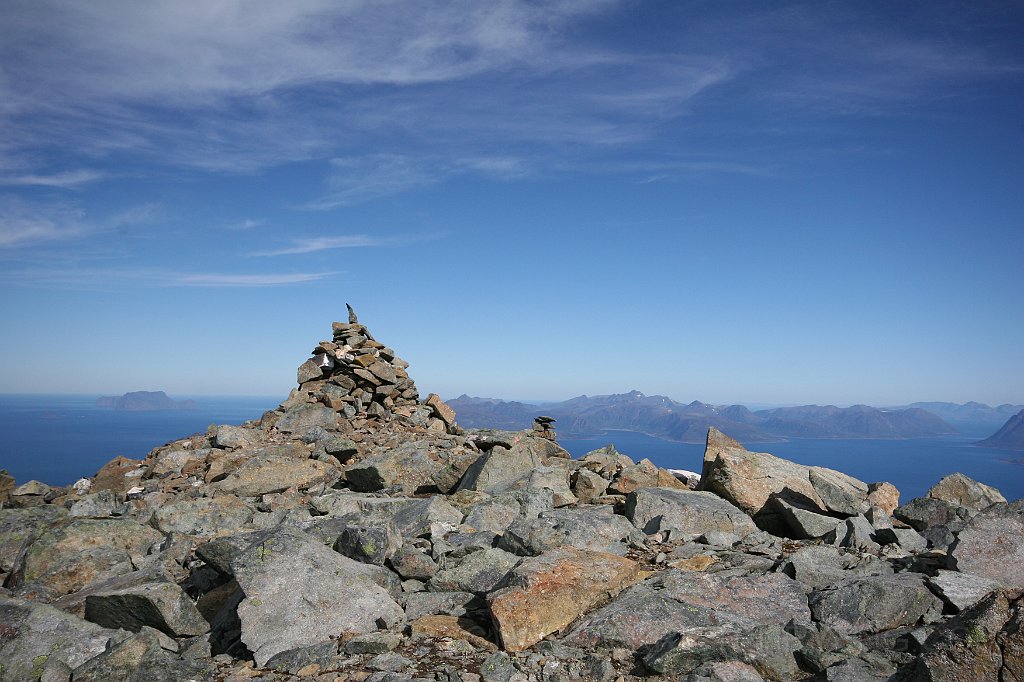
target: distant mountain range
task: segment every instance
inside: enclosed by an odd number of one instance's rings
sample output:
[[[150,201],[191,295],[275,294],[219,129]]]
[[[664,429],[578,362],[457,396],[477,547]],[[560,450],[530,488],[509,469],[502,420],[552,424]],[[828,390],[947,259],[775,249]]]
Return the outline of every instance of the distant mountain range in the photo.
[[[879,439],[896,439],[948,435],[958,432],[955,428],[930,412],[916,407],[882,409],[861,405],[844,408],[832,406],[810,406],[778,408],[753,412],[741,405],[715,406],[695,401],[684,405],[664,396],[647,396],[637,390],[628,393],[599,396],[583,396],[541,406],[526,403],[463,395],[446,402],[455,410],[459,424],[468,427],[528,428],[536,416],[544,414],[557,419],[556,428],[563,436],[595,436],[606,430],[627,430],[641,432],[664,439],[690,443],[704,443],[709,426],[713,426],[742,442],[778,441],[790,438]]]
[[[995,407],[973,401],[962,404],[946,402],[919,402],[893,409],[920,408],[936,415],[948,423],[958,427],[976,427],[984,425],[994,427],[1001,424],[1014,415],[1024,409],[1024,405],[1003,404]]]
[[[117,410],[130,411],[176,410],[196,409],[199,405],[193,400],[176,401],[170,398],[162,391],[137,391],[123,394],[122,396],[115,396],[101,397],[96,400],[96,406],[110,408]]]
[[[1009,418],[1003,426],[994,434],[990,437],[977,443],[979,445],[1000,449],[1024,451],[1024,408],[1021,411]]]

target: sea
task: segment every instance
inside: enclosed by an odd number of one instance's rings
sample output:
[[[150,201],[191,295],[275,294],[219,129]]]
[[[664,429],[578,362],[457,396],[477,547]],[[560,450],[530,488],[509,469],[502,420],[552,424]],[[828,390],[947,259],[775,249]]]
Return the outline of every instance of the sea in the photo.
[[[143,458],[152,448],[207,429],[212,424],[239,424],[277,406],[287,396],[172,396],[178,400],[190,398],[198,403],[197,409],[174,411],[119,411],[95,406],[97,395],[6,395],[0,395],[0,469],[5,469],[20,483],[34,479],[52,485],[66,485],[93,474],[113,457]],[[903,501],[922,495],[943,476],[957,471],[999,489],[1009,501],[1024,497],[1024,453],[978,447],[971,444],[991,434],[999,425],[989,430],[945,437],[898,440],[833,440],[805,439],[766,443],[744,443],[750,450],[770,453],[799,463],[836,469],[867,482],[888,481],[899,487]],[[609,444],[636,460],[647,458],[662,467],[700,472],[704,445],[673,442],[630,431],[608,431],[593,438],[559,438],[559,443],[576,457]]]

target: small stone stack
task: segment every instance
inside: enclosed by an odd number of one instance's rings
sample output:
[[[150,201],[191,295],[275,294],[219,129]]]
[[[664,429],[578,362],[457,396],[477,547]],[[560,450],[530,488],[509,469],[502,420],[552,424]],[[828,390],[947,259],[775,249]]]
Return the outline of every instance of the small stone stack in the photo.
[[[297,376],[300,391],[337,412],[347,419],[363,417],[389,422],[395,415],[410,416],[420,405],[417,387],[406,371],[410,364],[395,355],[394,350],[377,341],[350,309],[349,323],[333,322],[333,341],[322,341],[312,350],[312,357],[298,367]],[[423,404],[434,408],[435,417],[443,422],[443,430],[455,431],[454,412],[437,409],[436,403],[444,404],[432,393]]]
[[[556,420],[551,417],[542,415],[535,418],[532,429],[535,436],[542,437],[553,441],[556,440],[557,436],[552,425]]]

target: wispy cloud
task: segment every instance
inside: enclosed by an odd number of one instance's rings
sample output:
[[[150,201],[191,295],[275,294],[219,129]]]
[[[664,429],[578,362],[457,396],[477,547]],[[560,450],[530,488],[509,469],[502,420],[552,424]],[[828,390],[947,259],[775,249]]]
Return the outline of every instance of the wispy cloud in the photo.
[[[31,174],[8,176],[0,175],[0,185],[13,186],[33,186],[57,188],[74,189],[103,178],[104,174],[96,171],[86,170],[75,170],[46,175]]]
[[[0,249],[16,249],[33,246],[38,244],[77,238],[87,232],[88,228],[83,221],[83,212],[68,206],[59,204],[44,206],[29,203],[14,197],[5,197],[0,200]]]
[[[126,286],[137,287],[248,288],[287,286],[314,282],[337,276],[337,272],[259,273],[183,272],[165,268],[109,266],[86,267],[70,264],[64,267],[56,267],[45,265],[0,270],[0,282],[24,286],[62,288],[116,290]]]
[[[335,274],[331,272],[321,272],[319,273],[287,273],[237,274],[217,273],[183,274],[172,279],[170,283],[182,286],[205,287],[266,287],[286,285],[310,282],[321,280]]]
[[[373,237],[366,235],[346,235],[342,236],[305,238],[294,240],[291,246],[275,249],[253,252],[248,255],[255,256],[275,256],[305,254],[334,249],[385,246],[394,244],[395,240]]]
[[[237,231],[247,231],[264,225],[266,221],[254,219],[247,219],[227,225],[227,229]]]
[[[57,242],[72,240],[113,231],[123,231],[152,221],[159,211],[159,205],[147,204],[128,208],[112,215],[102,216],[90,216],[83,210],[71,204],[60,202],[50,203],[30,202],[14,196],[0,197],[0,249],[22,249]]]

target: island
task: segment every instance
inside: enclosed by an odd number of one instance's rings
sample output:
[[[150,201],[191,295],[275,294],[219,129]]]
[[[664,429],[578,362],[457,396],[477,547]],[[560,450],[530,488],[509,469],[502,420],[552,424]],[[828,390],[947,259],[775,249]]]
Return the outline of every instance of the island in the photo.
[[[197,409],[199,405],[193,400],[174,400],[167,396],[164,391],[137,391],[125,393],[121,396],[113,396],[101,397],[96,400],[96,406],[124,411],[186,410]]]

